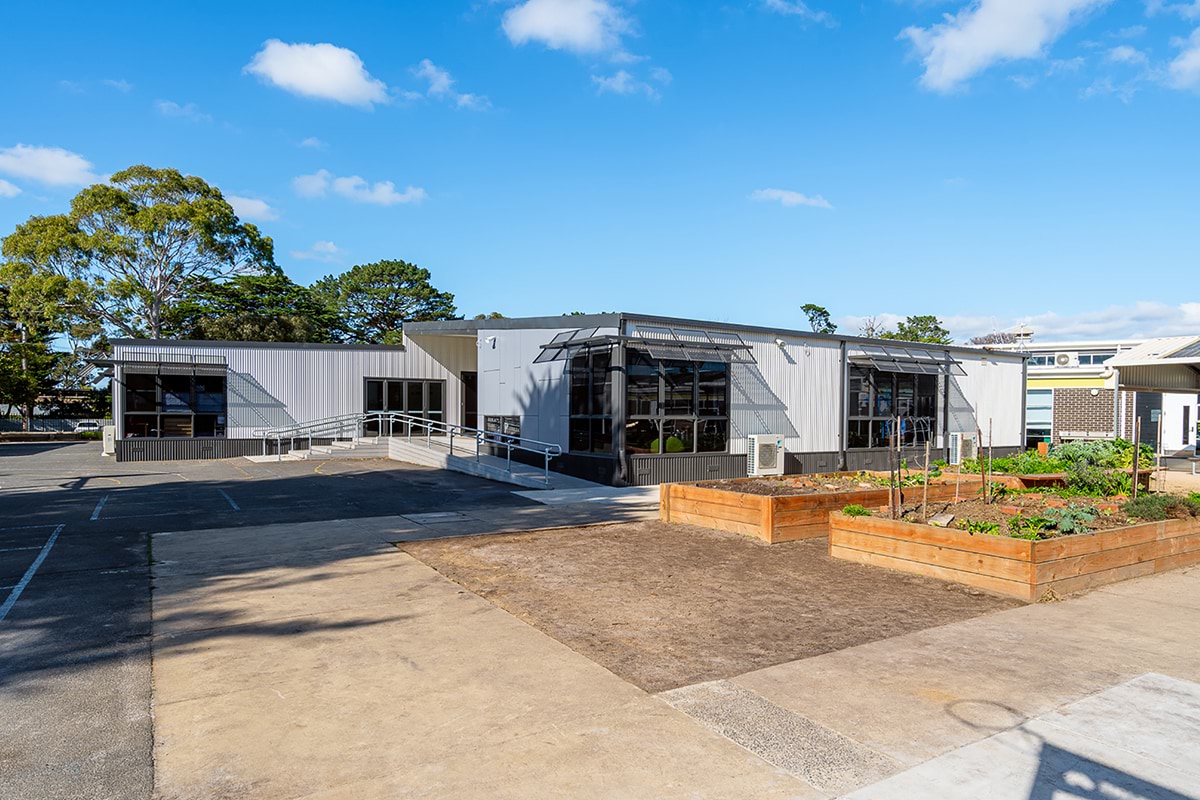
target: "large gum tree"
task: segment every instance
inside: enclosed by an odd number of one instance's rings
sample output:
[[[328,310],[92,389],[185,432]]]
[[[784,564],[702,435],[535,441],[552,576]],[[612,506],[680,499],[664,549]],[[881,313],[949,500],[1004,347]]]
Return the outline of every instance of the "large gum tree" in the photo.
[[[112,333],[133,337],[161,337],[173,309],[197,281],[217,281],[237,275],[260,274],[274,270],[272,241],[251,224],[241,222],[220,191],[199,178],[173,170],[137,165],[113,174],[108,182],[87,187],[76,195],[67,214],[31,218],[3,240],[2,251],[8,260],[28,265],[34,271],[61,276],[73,283],[79,316],[91,318]]]

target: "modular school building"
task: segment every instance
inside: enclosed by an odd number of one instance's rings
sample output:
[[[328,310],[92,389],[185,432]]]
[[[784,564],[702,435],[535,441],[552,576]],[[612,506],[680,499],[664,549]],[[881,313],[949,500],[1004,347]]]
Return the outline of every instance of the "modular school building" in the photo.
[[[402,347],[118,339],[113,346],[113,407],[118,461],[229,457],[262,453],[264,430],[381,410],[558,445],[564,453],[552,461],[551,469],[616,486],[746,476],[748,437],[760,433],[783,438],[787,473],[887,468],[887,442],[899,416],[900,436],[911,464],[922,460],[926,441],[937,456],[953,461],[979,429],[998,455],[1020,449],[1025,435],[1025,354],[920,344],[621,313],[580,316],[407,324]]]

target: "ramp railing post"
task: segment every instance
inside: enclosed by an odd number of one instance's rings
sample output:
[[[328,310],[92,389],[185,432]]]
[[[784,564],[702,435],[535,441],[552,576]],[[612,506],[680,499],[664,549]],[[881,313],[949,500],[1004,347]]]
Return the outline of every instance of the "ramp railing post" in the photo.
[[[548,476],[550,459],[551,458],[549,448],[544,450],[544,479],[547,484],[549,483],[549,474]]]

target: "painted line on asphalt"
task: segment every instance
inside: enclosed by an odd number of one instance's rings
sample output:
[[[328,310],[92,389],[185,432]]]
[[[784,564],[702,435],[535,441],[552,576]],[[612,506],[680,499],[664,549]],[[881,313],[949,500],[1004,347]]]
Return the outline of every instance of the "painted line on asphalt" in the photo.
[[[42,528],[52,528],[56,526],[53,524],[42,524],[40,525],[12,526],[10,527],[0,527],[0,531],[17,530],[26,530]]]
[[[38,555],[20,580],[12,589],[8,597],[0,608],[0,623],[4,620],[48,554],[66,524],[59,524],[50,536]]]
[[[240,511],[240,507],[231,497],[228,493],[221,489],[218,489],[218,491],[224,498],[230,506],[234,511]]]
[[[35,550],[40,549],[40,546],[24,546],[20,547],[0,548],[0,552],[11,552],[18,551]]]
[[[95,521],[99,519],[103,507],[109,498],[109,494],[105,494],[97,504],[90,518],[90,521]]]

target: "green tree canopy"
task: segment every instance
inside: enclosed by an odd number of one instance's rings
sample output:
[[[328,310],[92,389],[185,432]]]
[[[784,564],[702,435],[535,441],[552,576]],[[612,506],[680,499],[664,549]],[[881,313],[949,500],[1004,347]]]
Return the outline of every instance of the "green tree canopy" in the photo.
[[[807,318],[811,328],[815,333],[831,334],[837,331],[837,325],[831,321],[830,313],[824,306],[807,303],[801,306],[801,310]]]
[[[895,331],[883,332],[879,337],[886,339],[939,344],[952,344],[953,340],[949,332],[942,324],[940,319],[933,315],[916,315],[907,317],[905,321],[898,323]]]
[[[339,338],[344,342],[401,344],[403,324],[408,322],[452,319],[457,315],[453,294],[437,290],[432,284],[430,271],[400,260],[384,260],[354,267],[340,275],[325,277],[312,286],[314,296],[338,316]]]
[[[220,282],[205,278],[197,279],[189,286],[184,299],[168,314],[168,330],[181,338],[238,341],[297,342],[332,342],[337,325],[337,315],[308,288],[295,283],[278,269],[262,275],[242,275]]]
[[[273,244],[252,224],[242,223],[219,191],[198,177],[186,176],[173,169],[157,169],[139,164],[114,174],[108,183],[86,187],[72,200],[69,214],[31,218],[3,240],[3,255],[38,272],[56,275],[77,282],[78,316],[90,318],[117,333],[129,336],[163,336],[165,320],[195,280],[217,280],[235,275],[259,273],[273,268]]]
[[[50,345],[51,336],[44,324],[43,315],[50,312],[38,303],[30,304],[29,297],[21,298],[21,291],[28,291],[29,287],[18,287],[14,297],[14,287],[4,278],[10,271],[7,266],[0,273],[0,405],[19,408],[23,418],[25,431],[30,429],[36,399],[53,385],[56,372],[61,368],[62,356],[53,352]]]

